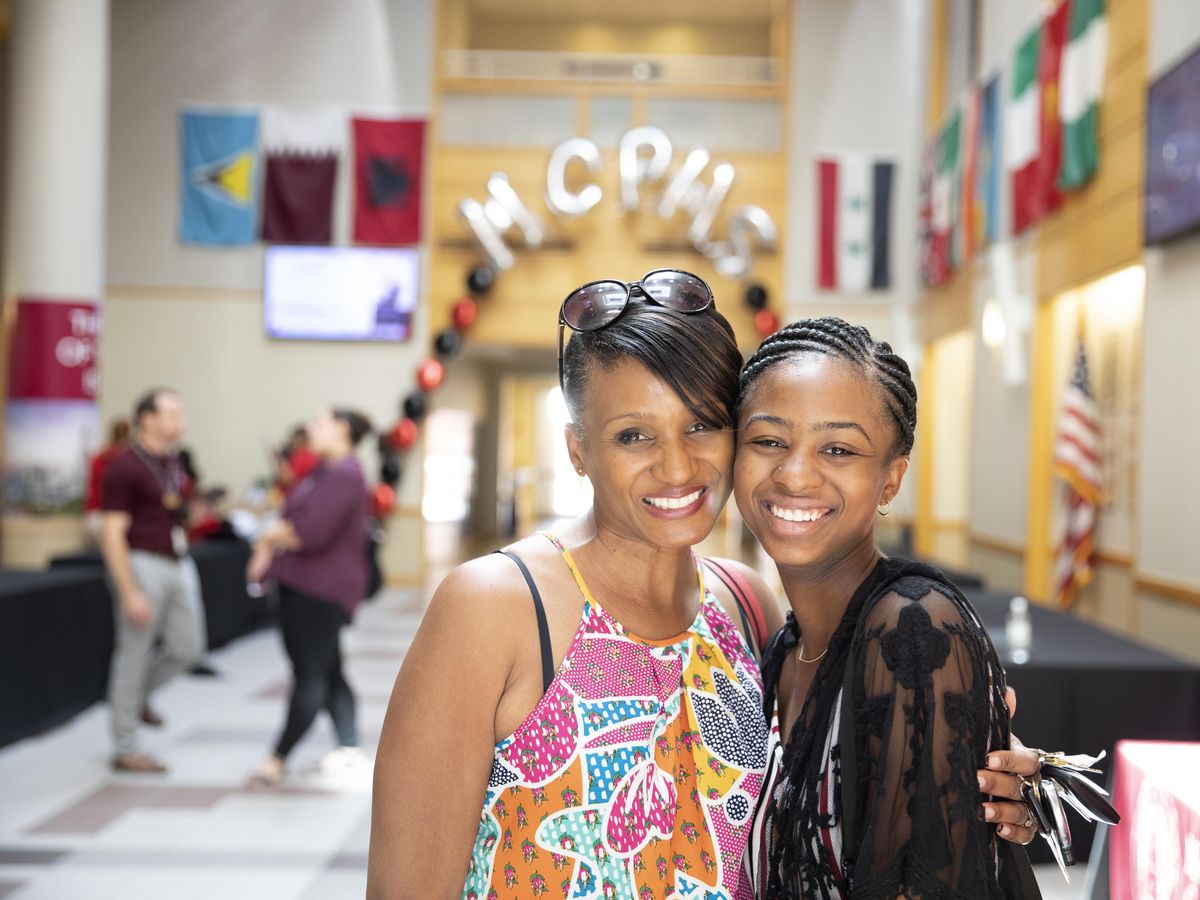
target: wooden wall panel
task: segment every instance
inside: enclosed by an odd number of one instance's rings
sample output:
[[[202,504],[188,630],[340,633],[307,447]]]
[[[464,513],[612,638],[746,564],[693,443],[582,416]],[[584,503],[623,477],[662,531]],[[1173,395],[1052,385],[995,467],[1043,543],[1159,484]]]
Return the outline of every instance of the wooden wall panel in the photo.
[[[1036,234],[1037,270],[1037,293],[1045,301],[1060,293],[1141,260],[1142,239],[1145,120],[1145,93],[1147,85],[1147,36],[1149,17],[1148,0],[1122,0],[1110,9],[1109,52],[1104,93],[1101,100],[1099,129],[1100,167],[1094,179],[1081,191],[1067,196],[1060,211],[1040,225]]]
[[[538,249],[522,248],[514,231],[515,266],[501,276],[480,309],[480,315],[469,337],[473,343],[522,347],[554,347],[557,308],[568,291],[582,283],[604,277],[633,280],[652,268],[675,267],[694,271],[712,284],[720,311],[729,318],[743,346],[752,347],[759,341],[738,282],[717,276],[710,263],[687,244],[685,220],[662,221],[644,200],[642,209],[626,215],[620,204],[616,153],[604,153],[604,168],[594,176],[605,192],[603,201],[588,215],[568,222],[554,218],[544,206],[545,174],[549,151],[542,148],[486,148],[441,146],[433,151],[430,305],[435,329],[449,320],[451,306],[465,293],[465,275],[482,259],[458,217],[457,204],[466,197],[484,200],[488,175],[503,170],[527,206],[544,219],[550,231],[544,244]],[[782,232],[786,222],[786,161],[783,154],[721,153],[718,158],[736,166],[736,180],[724,207],[726,211],[753,202],[766,208]],[[781,309],[782,261],[780,253],[759,251],[755,257],[755,277],[771,292],[773,308]],[[712,233],[724,236],[725,222],[719,218]],[[650,187],[646,196],[653,198],[661,188]]]

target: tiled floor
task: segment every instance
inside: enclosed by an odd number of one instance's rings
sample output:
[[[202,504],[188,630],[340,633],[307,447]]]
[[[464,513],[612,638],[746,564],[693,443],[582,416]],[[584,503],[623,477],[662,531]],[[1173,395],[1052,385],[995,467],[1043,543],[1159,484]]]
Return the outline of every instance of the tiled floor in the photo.
[[[369,830],[370,768],[335,782],[303,771],[333,745],[332,729],[322,719],[295,752],[291,777],[282,791],[249,793],[240,787],[247,773],[264,756],[281,724],[288,666],[274,630],[246,637],[211,657],[220,678],[180,677],[155,697],[155,706],[169,721],[162,731],[146,731],[146,746],[172,766],[168,776],[113,775],[106,766],[109,750],[107,708],[100,704],[58,730],[0,751],[0,897],[18,900],[328,900],[363,896]],[[344,638],[350,678],[359,696],[359,722],[365,748],[374,749],[392,681],[419,620],[414,593],[395,591],[364,607]],[[1056,869],[1038,871],[1048,900],[1075,900],[1081,896],[1082,869],[1067,888]]]
[[[219,678],[180,677],[163,689],[153,703],[168,721],[165,729],[145,731],[145,747],[171,765],[167,776],[114,775],[107,767],[109,748],[107,708],[100,704],[59,729],[0,751],[0,897],[22,900],[240,898],[262,900],[311,900],[363,896],[369,828],[370,768],[333,780],[304,771],[334,745],[331,726],[322,718],[294,753],[292,776],[283,791],[250,793],[240,787],[246,775],[266,753],[282,722],[288,669],[276,631],[266,631],[244,638],[210,657]],[[364,747],[373,752],[394,676],[420,618],[412,593],[394,591],[361,609],[357,623],[343,635],[350,678],[359,696],[359,721]]]

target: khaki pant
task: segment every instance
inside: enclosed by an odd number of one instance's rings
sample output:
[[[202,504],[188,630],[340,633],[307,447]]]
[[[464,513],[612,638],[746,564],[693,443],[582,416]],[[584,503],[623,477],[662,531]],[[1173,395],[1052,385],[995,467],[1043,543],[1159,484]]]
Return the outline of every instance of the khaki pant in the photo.
[[[206,646],[206,633],[198,574],[191,557],[176,560],[137,550],[131,552],[130,559],[135,581],[146,597],[153,612],[153,621],[145,628],[134,627],[123,613],[115,586],[109,583],[115,599],[115,648],[109,687],[109,698],[116,755],[125,755],[138,751],[138,727],[143,706],[151,693],[177,673],[191,667],[201,659]]]

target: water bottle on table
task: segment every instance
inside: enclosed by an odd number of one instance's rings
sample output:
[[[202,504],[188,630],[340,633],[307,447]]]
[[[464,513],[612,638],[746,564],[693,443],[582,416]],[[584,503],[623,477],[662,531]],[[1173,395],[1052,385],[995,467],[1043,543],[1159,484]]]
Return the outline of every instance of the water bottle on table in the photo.
[[[1005,629],[1005,637],[1009,658],[1013,664],[1020,665],[1029,662],[1032,640],[1032,626],[1028,600],[1022,596],[1015,596],[1010,600]]]

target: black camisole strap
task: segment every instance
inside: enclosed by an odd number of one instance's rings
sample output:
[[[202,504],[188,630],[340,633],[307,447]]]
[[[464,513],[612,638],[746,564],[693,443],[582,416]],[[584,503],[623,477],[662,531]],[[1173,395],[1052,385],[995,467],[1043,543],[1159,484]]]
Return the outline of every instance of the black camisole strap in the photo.
[[[513,561],[519,568],[529,588],[533,601],[538,628],[541,656],[544,692],[549,689],[555,675],[553,653],[549,630],[548,623],[540,593],[532,576],[526,565],[520,558],[510,551],[499,549],[494,552],[504,555]]]

